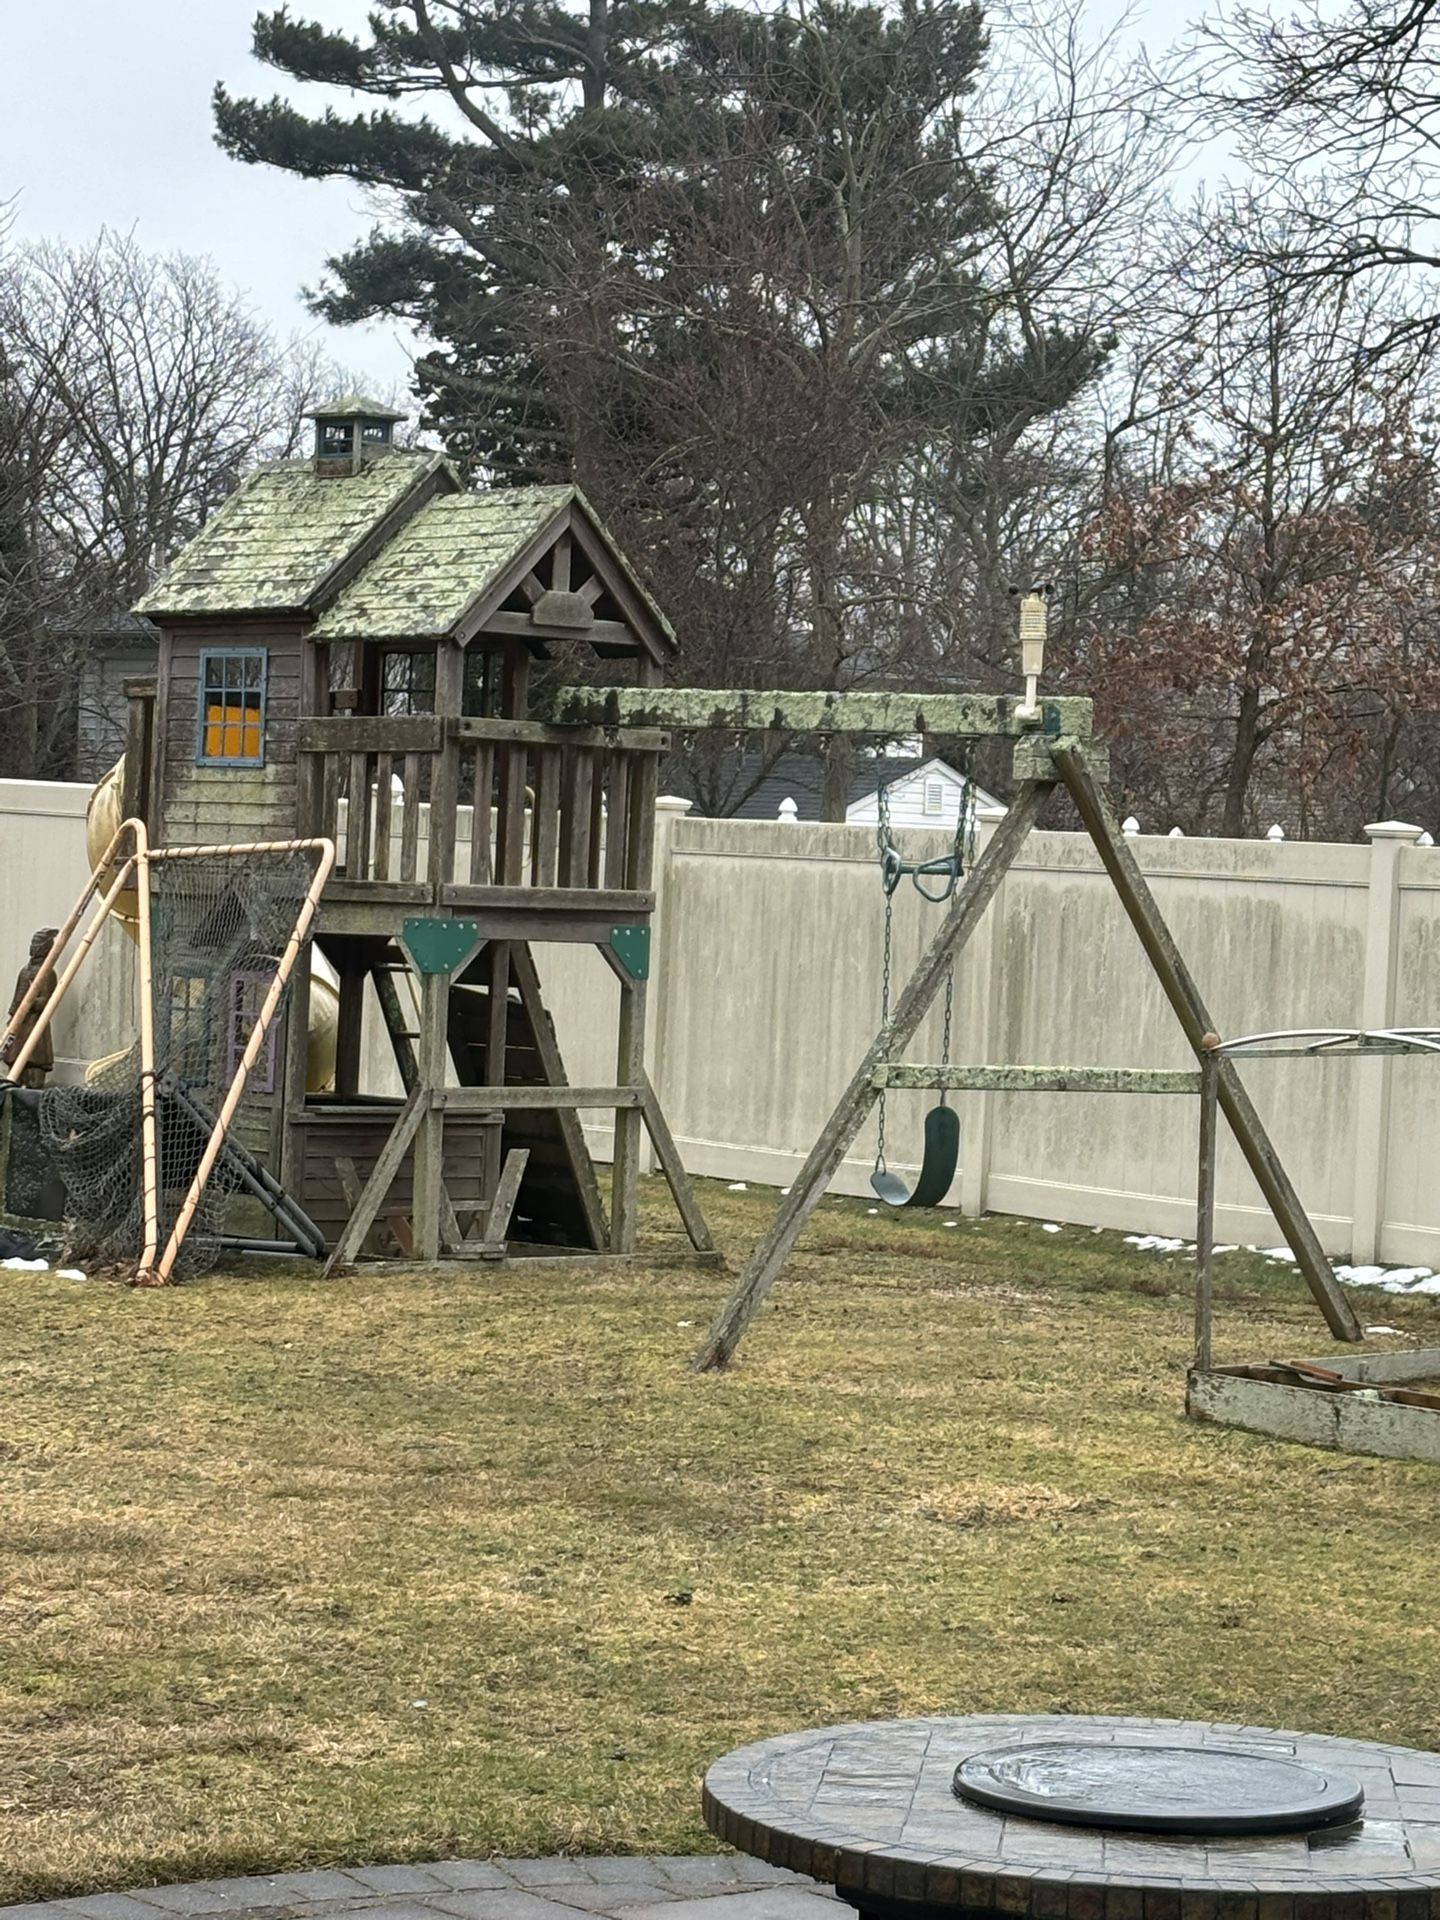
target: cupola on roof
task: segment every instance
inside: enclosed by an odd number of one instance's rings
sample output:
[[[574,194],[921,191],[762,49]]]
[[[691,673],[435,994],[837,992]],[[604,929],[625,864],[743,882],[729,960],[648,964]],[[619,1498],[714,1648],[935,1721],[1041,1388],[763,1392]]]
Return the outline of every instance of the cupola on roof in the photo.
[[[307,411],[303,417],[316,420],[337,420],[359,418],[397,422],[407,417],[404,412],[393,409],[370,397],[357,394],[347,394]]]

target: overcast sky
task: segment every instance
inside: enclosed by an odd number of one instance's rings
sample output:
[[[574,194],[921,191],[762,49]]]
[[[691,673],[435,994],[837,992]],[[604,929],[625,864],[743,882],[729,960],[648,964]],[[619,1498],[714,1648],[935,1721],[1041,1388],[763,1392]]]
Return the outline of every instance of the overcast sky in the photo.
[[[300,300],[301,284],[318,280],[325,257],[342,250],[372,224],[361,190],[342,181],[304,182],[271,168],[242,166],[221,154],[212,137],[210,94],[216,80],[247,94],[282,91],[281,78],[250,55],[250,26],[259,0],[65,0],[53,7],[0,0],[0,199],[16,196],[19,237],[87,242],[104,226],[133,234],[149,251],[205,253],[279,331],[326,334],[336,357],[384,386],[408,378],[410,343],[389,325],[336,331],[319,325]],[[367,0],[319,0],[294,10],[336,26],[363,26]],[[293,97],[314,99],[319,90],[294,88]]]
[[[322,327],[303,305],[299,288],[320,278],[324,258],[343,250],[373,223],[361,190],[343,181],[305,182],[270,168],[243,166],[225,157],[213,142],[209,93],[217,79],[243,94],[285,91],[281,78],[250,55],[250,26],[258,0],[63,0],[54,7],[0,0],[0,201],[15,196],[19,236],[87,243],[105,226],[134,235],[147,250],[206,254],[281,333],[323,334],[337,358],[381,387],[406,382],[413,342],[389,324],[339,331]],[[1152,0],[1135,24],[1153,44],[1163,45],[1178,35],[1198,0]],[[294,12],[334,27],[362,27],[369,0],[299,0]],[[311,111],[326,96],[344,110],[346,95],[295,86],[288,91]],[[1114,0],[1094,0],[1101,17],[1113,17]]]

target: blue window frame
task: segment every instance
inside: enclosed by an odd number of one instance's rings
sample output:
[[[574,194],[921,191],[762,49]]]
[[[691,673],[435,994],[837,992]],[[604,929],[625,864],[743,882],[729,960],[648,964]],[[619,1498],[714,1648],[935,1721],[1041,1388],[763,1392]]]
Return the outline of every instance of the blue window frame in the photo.
[[[196,761],[199,765],[257,769],[265,764],[265,732],[268,655],[264,648],[203,649],[200,657],[197,726]]]

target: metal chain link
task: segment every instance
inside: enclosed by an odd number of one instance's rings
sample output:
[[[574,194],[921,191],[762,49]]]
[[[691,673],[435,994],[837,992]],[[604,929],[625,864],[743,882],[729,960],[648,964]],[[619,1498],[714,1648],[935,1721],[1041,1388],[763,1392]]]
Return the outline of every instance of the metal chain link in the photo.
[[[904,871],[893,838],[887,786],[883,780],[877,786],[877,843],[885,892],[885,906],[881,1004],[882,1027],[889,1024],[892,983],[893,926],[893,894]],[[968,765],[964,769],[964,789],[956,823],[952,852],[953,876],[950,895],[934,896],[917,883],[917,889],[926,900],[953,899],[958,878],[974,869],[977,828],[973,778]],[[945,981],[941,1059],[942,1065],[950,1065],[952,1040],[955,978],[953,962]],[[878,1099],[876,1172],[886,1171],[886,1089],[882,1085]],[[949,1089],[941,1091],[940,1105],[948,1105]]]
[[[885,897],[882,981],[882,1027],[888,1025],[889,1018],[892,972],[893,895],[888,890]],[[886,1089],[882,1086],[879,1093],[876,1172],[886,1171],[885,1150],[886,1122]]]

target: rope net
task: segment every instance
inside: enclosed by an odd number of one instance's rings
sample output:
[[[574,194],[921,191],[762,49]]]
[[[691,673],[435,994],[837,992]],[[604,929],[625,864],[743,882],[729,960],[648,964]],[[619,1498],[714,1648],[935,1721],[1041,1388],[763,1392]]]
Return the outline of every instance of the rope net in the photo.
[[[280,849],[176,858],[157,855],[151,860],[151,994],[155,1055],[159,1246],[165,1247],[195,1175],[208,1135],[238,1069],[314,873],[312,854]],[[85,1085],[48,1087],[41,1096],[39,1129],[66,1187],[68,1258],[92,1271],[136,1266],[144,1247],[142,1072],[137,1018],[135,1042],[97,1065]],[[269,1150],[271,1118],[281,1090],[280,1041],[288,982],[226,1136],[260,1154]],[[194,1277],[216,1260],[238,1185],[233,1161],[222,1151],[181,1248],[175,1278]],[[137,968],[137,994],[148,990]]]

